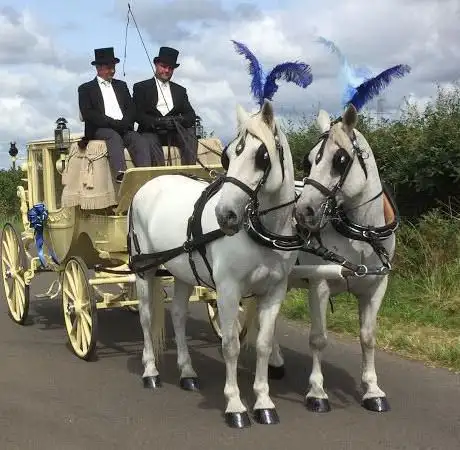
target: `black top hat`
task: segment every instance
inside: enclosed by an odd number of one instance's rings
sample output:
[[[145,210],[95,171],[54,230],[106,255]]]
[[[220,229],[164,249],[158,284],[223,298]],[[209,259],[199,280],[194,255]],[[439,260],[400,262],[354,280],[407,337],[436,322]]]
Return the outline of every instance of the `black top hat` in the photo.
[[[114,56],[114,49],[113,47],[109,47],[107,48],[103,48],[95,49],[94,52],[95,56],[95,60],[90,63],[93,65],[116,64],[120,62],[120,60]]]
[[[159,53],[157,57],[154,58],[154,63],[158,62],[160,61],[173,67],[173,68],[177,68],[180,64],[176,63],[179,52],[175,49],[170,47],[160,47]]]

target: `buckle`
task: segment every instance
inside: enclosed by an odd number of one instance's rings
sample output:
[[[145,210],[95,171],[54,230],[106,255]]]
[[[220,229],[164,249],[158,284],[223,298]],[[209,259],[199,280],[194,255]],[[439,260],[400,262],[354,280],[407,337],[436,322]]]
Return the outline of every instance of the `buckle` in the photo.
[[[188,253],[192,252],[193,250],[193,241],[188,240],[184,242],[183,247],[184,251]]]
[[[354,273],[355,276],[358,277],[363,277],[367,275],[368,271],[368,270],[367,266],[361,264],[361,265],[358,266],[356,271]]]

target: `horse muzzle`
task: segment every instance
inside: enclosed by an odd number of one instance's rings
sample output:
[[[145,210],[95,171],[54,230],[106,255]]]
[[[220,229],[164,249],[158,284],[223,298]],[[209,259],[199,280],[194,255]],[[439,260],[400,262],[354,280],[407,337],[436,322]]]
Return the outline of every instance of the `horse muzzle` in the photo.
[[[231,209],[224,209],[216,207],[216,216],[218,224],[220,228],[226,235],[231,236],[237,233],[241,229],[242,223],[242,218],[238,216],[236,212]]]
[[[319,231],[321,227],[322,219],[323,214],[316,214],[314,210],[310,207],[306,207],[301,210],[296,208],[295,218],[299,227],[309,233],[315,233]]]

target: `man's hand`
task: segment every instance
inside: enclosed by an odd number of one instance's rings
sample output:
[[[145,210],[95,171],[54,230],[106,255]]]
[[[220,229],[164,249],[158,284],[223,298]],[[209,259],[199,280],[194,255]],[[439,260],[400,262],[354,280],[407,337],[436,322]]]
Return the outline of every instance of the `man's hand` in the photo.
[[[153,122],[153,125],[155,129],[166,130],[174,130],[175,128],[174,118],[171,116],[162,116],[164,117],[155,118]]]

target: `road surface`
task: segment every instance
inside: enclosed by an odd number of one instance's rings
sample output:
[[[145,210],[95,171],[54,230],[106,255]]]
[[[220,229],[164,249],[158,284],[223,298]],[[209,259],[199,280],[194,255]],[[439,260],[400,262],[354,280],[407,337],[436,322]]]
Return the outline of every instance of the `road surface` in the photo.
[[[29,321],[23,328],[10,320],[4,300],[0,302],[0,450],[130,450],[223,449],[254,450],[258,445],[265,450],[322,449],[460,450],[460,376],[381,352],[377,352],[377,367],[381,386],[387,393],[392,410],[384,414],[370,413],[359,405],[360,348],[358,343],[331,338],[324,360],[325,381],[333,410],[327,414],[315,415],[303,407],[303,396],[311,363],[308,348],[308,330],[296,324],[281,321],[279,333],[286,357],[286,379],[271,382],[272,397],[277,406],[281,423],[273,426],[258,425],[242,430],[228,429],[221,415],[224,407],[223,386],[225,369],[219,351],[219,344],[208,323],[203,304],[192,305],[189,329],[191,352],[202,383],[202,393],[183,392],[179,387],[170,319],[168,314],[168,348],[160,369],[164,387],[156,392],[144,389],[141,382],[142,365],[141,360],[142,337],[138,316],[126,310],[101,311],[99,317],[98,360],[93,362],[80,361],[66,345],[66,336],[59,300],[32,300]],[[239,376],[243,401],[253,405],[252,387],[254,360],[252,353],[244,353]],[[40,275],[32,284],[32,294],[46,291],[48,275]]]

